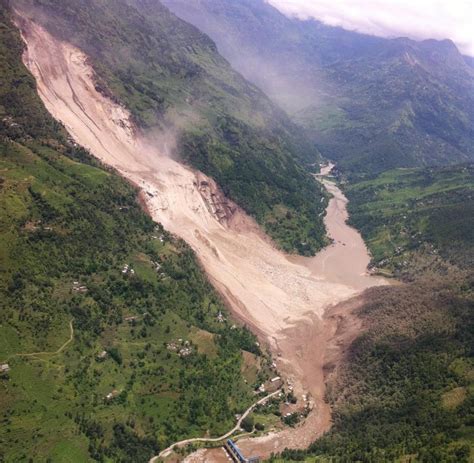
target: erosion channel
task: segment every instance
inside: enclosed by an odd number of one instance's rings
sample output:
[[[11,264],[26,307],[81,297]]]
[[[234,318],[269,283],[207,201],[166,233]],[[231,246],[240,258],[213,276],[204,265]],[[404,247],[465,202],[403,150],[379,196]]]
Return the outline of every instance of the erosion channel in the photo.
[[[227,302],[235,317],[248,325],[270,348],[283,378],[291,383],[300,403],[307,401],[313,410],[299,427],[256,439],[240,440],[239,445],[247,452],[267,456],[286,447],[302,448],[308,445],[331,425],[330,410],[323,400],[325,377],[358,330],[357,320],[351,317],[351,310],[360,302],[358,296],[368,287],[385,284],[385,280],[367,275],[369,256],[361,236],[347,225],[346,199],[336,185],[323,178],[323,183],[332,195],[325,220],[328,232],[334,243],[313,258],[290,257],[278,250],[264,234],[255,222],[236,205],[227,199],[213,180],[173,159],[169,154],[172,138],[159,143],[146,137],[134,128],[128,111],[110,100],[96,90],[93,71],[86,56],[71,45],[57,40],[30,19],[18,17],[18,23],[27,46],[23,60],[37,80],[39,94],[51,114],[63,123],[76,142],[87,148],[98,158],[138,186],[151,216],[168,230],[184,239],[195,251],[211,281]],[[212,452],[202,451],[190,457],[189,461],[216,461]]]

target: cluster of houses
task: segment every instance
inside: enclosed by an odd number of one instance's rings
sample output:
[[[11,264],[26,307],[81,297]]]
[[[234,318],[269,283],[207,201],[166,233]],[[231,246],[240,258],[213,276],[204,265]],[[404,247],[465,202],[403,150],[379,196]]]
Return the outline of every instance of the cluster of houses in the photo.
[[[38,230],[52,232],[54,228],[50,226],[46,226],[42,225],[42,221],[40,220],[36,220],[38,221],[31,221],[26,223],[24,227],[25,229],[26,230],[30,232],[34,232]]]
[[[84,293],[88,291],[88,289],[86,286],[82,285],[77,281],[74,281],[73,284],[73,291],[80,293]]]
[[[125,264],[123,268],[122,269],[122,274],[126,275],[129,274],[133,276],[135,274],[135,270],[128,265],[130,264]]]
[[[7,116],[3,118],[2,119],[2,123],[3,121],[4,125],[10,128],[18,128],[22,126],[18,123],[14,122],[14,120],[12,116]]]
[[[283,383],[283,382],[280,376],[274,376],[267,384],[263,383],[259,386],[258,391],[262,393],[267,391],[271,392],[275,391],[281,387]]]
[[[189,341],[182,341],[184,340],[179,338],[177,342],[171,342],[166,345],[167,349],[174,352],[177,352],[180,357],[186,357],[192,354],[193,353],[193,349]]]
[[[154,239],[158,239],[161,243],[164,243],[165,239],[163,235],[152,235],[153,240]]]

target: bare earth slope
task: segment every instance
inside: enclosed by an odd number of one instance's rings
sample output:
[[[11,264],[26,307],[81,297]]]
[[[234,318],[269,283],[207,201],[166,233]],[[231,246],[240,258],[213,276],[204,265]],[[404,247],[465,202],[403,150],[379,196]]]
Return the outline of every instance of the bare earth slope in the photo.
[[[329,233],[335,240],[334,244],[312,259],[290,258],[275,248],[254,222],[235,205],[225,198],[213,180],[181,164],[168,155],[173,145],[173,134],[164,134],[158,139],[148,140],[132,126],[128,111],[109,100],[95,89],[93,72],[85,55],[71,45],[59,42],[37,25],[19,18],[18,22],[27,45],[24,61],[37,80],[39,93],[49,111],[64,124],[73,138],[106,164],[114,168],[140,188],[150,214],[167,229],[184,239],[195,250],[214,285],[227,300],[235,315],[254,329],[278,356],[277,364],[282,374],[294,382],[296,395],[309,394],[317,411],[311,413],[301,432],[292,430],[277,436],[267,436],[268,450],[280,450],[288,446],[300,447],[306,445],[330,425],[330,413],[323,400],[324,387],[323,358],[330,332],[322,320],[325,309],[359,294],[364,288],[385,283],[380,279],[369,277],[365,272],[369,257],[361,237],[345,224],[345,199],[335,185],[326,185],[335,197],[330,203],[326,220]],[[260,445],[249,441],[245,446]]]

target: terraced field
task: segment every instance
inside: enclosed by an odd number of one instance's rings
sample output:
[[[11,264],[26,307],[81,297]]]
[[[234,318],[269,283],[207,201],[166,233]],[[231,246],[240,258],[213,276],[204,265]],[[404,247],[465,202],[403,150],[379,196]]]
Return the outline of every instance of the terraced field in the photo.
[[[370,180],[347,185],[345,189],[350,200],[349,207],[351,223],[360,230],[372,253],[373,263],[376,267],[397,275],[407,275],[423,269],[418,267],[416,256],[422,254],[424,263],[434,262],[439,255],[453,264],[466,268],[470,266],[474,260],[474,229],[471,224],[474,213],[474,164],[465,164],[460,166],[417,169],[399,169],[388,171]]]

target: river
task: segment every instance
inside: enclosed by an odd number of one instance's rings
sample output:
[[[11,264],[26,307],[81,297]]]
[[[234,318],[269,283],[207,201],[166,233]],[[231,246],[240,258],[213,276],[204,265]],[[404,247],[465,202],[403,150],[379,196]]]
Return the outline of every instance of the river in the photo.
[[[334,181],[328,178],[334,166],[330,163],[322,167],[321,174],[317,176],[323,184],[330,195],[331,199],[326,212],[325,223],[328,235],[333,240],[333,244],[327,247],[312,258],[299,257],[291,258],[293,262],[303,265],[310,269],[313,275],[318,276],[322,275],[330,281],[350,286],[358,290],[362,290],[373,285],[376,280],[366,272],[370,261],[370,256],[366,246],[359,232],[347,224],[348,217],[347,206],[348,200]]]

